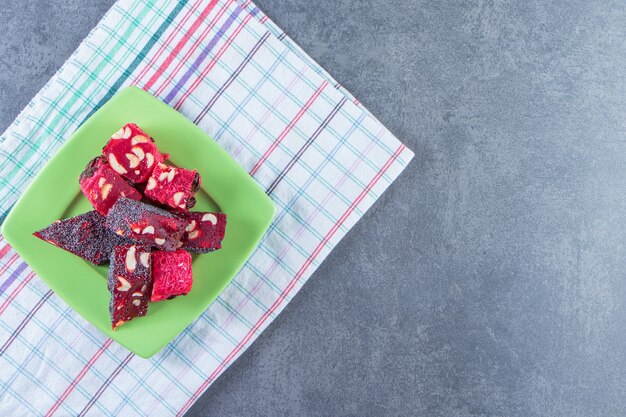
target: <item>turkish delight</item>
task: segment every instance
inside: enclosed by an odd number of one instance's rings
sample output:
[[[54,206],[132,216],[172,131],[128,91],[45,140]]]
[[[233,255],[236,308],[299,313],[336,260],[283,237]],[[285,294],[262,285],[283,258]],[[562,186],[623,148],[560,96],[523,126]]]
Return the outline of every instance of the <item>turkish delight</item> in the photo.
[[[185,295],[190,292],[193,284],[191,261],[191,255],[182,249],[174,252],[156,251],[152,253],[152,272],[153,286],[151,298],[151,302],[157,302],[162,300],[174,298],[179,295]]]
[[[110,210],[106,219],[106,226],[116,234],[140,243],[144,243],[166,251],[173,251],[182,246],[181,238],[188,223],[171,213],[151,205],[125,198],[120,198]]]
[[[90,161],[85,169],[81,174],[79,178],[80,187],[83,193],[98,212],[106,216],[111,206],[121,197],[125,197],[139,201],[142,197],[141,193],[138,191],[108,165],[104,157],[100,156]]]
[[[111,294],[109,309],[113,329],[134,318],[146,315],[151,291],[151,246],[133,244],[114,247],[111,256],[111,263],[108,275],[108,288]]]
[[[58,221],[41,230],[32,234],[37,237],[52,244],[78,256],[94,264],[99,265],[107,263],[112,250],[115,245],[120,245],[128,242],[127,240],[109,231],[105,226],[105,217],[95,210],[67,219]]]
[[[225,233],[227,217],[224,213],[200,212],[180,212],[176,214],[181,218],[184,219],[187,223],[182,239],[183,244],[181,248],[193,253],[205,253],[220,249]]]
[[[145,188],[145,195],[151,199],[175,209],[182,210],[187,210],[195,205],[195,198],[193,197],[199,188],[201,179],[197,171],[174,167],[159,162],[154,169],[149,179]]]
[[[134,183],[141,183],[146,181],[150,176],[156,164],[162,162],[167,157],[159,152],[152,138],[148,135],[134,123],[128,123],[110,137],[111,138],[107,144],[103,149],[103,153],[112,169],[129,180]]]

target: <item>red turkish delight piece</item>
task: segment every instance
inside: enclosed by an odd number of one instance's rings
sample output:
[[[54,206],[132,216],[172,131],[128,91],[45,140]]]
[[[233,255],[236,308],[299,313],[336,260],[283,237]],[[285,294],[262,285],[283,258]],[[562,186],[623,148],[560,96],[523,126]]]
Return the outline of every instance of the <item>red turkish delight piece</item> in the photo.
[[[153,302],[174,298],[179,295],[185,295],[191,291],[193,283],[191,261],[191,255],[182,249],[174,252],[156,251],[152,253],[152,272],[153,286],[151,300]]]
[[[181,238],[187,223],[173,214],[153,206],[126,198],[120,198],[110,210],[106,219],[106,227],[119,235],[141,243],[147,244],[168,251],[174,251],[182,245]]]
[[[126,239],[116,235],[108,230],[105,226],[105,217],[94,210],[68,219],[58,221],[43,229],[34,233],[35,236],[78,256],[96,265],[106,264],[109,260],[109,257],[114,246],[129,243]]]
[[[159,162],[154,169],[147,183],[145,190],[145,195],[153,200],[179,210],[187,210],[195,205],[195,199],[193,196],[199,188],[201,180],[197,171],[174,167]]]
[[[113,329],[136,317],[146,316],[148,304],[151,292],[151,250],[149,245],[132,245],[115,246],[111,254],[111,263],[108,275],[108,288],[111,294],[109,309]]]
[[[99,212],[106,216],[111,206],[121,197],[125,197],[136,200],[140,200],[143,196],[137,190],[111,168],[107,163],[104,157],[100,156],[90,161],[79,177],[79,181],[81,189],[94,208]]]
[[[152,138],[148,135],[135,124],[129,123],[113,134],[107,145],[103,149],[103,153],[112,169],[129,180],[134,183],[141,183],[146,181],[150,176],[156,164],[162,162],[166,157],[159,152]]]
[[[227,215],[223,213],[201,212],[181,212],[176,214],[186,221],[187,225],[182,240],[183,244],[181,248],[193,253],[206,253],[221,248],[221,243],[224,238],[227,220]]]

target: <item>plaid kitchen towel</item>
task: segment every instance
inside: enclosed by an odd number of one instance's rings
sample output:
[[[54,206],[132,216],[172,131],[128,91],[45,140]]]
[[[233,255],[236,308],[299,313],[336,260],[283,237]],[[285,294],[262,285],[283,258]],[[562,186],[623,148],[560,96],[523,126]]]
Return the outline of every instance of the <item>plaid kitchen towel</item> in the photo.
[[[250,2],[230,0],[123,0],[114,5],[82,44],[0,138],[0,214],[3,218],[41,167],[82,122],[119,90],[132,84],[145,89],[194,121],[236,159],[270,195],[278,209],[275,221],[248,262],[208,310],[162,351],[149,360],[137,357],[99,333],[46,287],[0,236],[0,415],[117,416],[144,415],[150,416],[181,415],[254,340],[280,312],[339,241],[406,166],[414,155]]]

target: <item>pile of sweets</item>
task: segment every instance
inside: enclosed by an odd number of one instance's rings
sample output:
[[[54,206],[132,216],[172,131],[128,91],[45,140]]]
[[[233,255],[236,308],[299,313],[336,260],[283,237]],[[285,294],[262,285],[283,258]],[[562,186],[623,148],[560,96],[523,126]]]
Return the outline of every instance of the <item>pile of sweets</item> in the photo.
[[[149,302],[158,302],[190,293],[193,282],[190,253],[205,253],[219,249],[225,234],[226,214],[220,213],[188,211],[195,205],[194,195],[199,188],[201,180],[198,172],[164,164],[169,155],[160,152],[151,138],[135,124],[129,123],[114,133],[101,154],[89,162],[79,178],[80,188],[95,210],[67,219],[58,221],[33,234],[37,237],[72,253],[96,265],[109,263],[108,286],[111,296],[109,309],[113,329],[134,318],[146,315]]]

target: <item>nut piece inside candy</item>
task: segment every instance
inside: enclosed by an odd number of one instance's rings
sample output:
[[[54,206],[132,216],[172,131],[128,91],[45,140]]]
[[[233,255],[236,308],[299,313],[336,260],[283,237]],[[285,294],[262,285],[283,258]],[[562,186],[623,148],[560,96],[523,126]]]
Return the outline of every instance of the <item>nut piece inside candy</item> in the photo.
[[[131,144],[134,145],[141,143],[145,143],[149,142],[149,139],[146,137],[142,135],[137,135],[133,137],[131,141]]]
[[[128,127],[123,127],[112,135],[111,138],[116,139],[127,139],[130,137],[131,133],[131,129]]]
[[[154,234],[155,230],[153,226],[151,224],[143,229],[142,234]]]
[[[146,190],[151,190],[155,188],[157,184],[155,179],[151,177],[148,180],[147,187],[146,185]]]
[[[217,224],[217,218],[214,214],[210,213],[207,213],[206,215],[205,213],[201,219],[203,221],[208,221],[215,225]]]
[[[106,199],[110,192],[112,188],[112,184],[104,184],[106,185],[102,186],[101,193],[103,201],[105,199]],[[104,179],[103,177],[102,179]]]
[[[147,163],[147,167],[150,168],[154,163],[154,156],[150,153],[146,153],[145,156]]]
[[[120,284],[117,288],[117,290],[122,291],[128,291],[130,288],[130,283],[124,278],[120,276],[117,276],[117,278]]]
[[[194,220],[192,220],[186,228],[185,231],[190,232],[194,230],[196,226],[196,221]]]
[[[176,205],[179,205],[182,198],[183,198],[184,194],[183,192],[178,192],[173,195],[173,199]]]
[[[174,178],[176,174],[176,169],[161,163],[159,163],[158,167],[164,171],[159,175],[158,181],[163,181],[167,179],[167,182],[171,182]]]
[[[143,266],[147,268],[149,267],[149,263],[150,253],[146,252],[144,252],[140,254],[140,261]],[[145,291],[145,290],[146,289],[142,290]]]
[[[139,161],[143,160],[145,158],[145,154],[143,150],[139,147],[136,146],[132,147],[131,151],[138,157]]]
[[[122,127],[121,129],[114,133],[111,137],[113,139],[122,139],[124,134],[124,128]]]
[[[126,157],[129,161],[129,167],[131,168],[135,168],[139,165],[140,161],[138,157],[134,154],[128,153],[125,154]]]
[[[127,270],[133,272],[136,268],[136,258],[135,254],[136,250],[136,248],[133,244],[128,250],[126,254],[126,260],[125,262]]]
[[[155,243],[158,245],[163,245],[165,243],[165,239],[161,238],[155,238]]]
[[[199,234],[199,232],[198,230],[194,230],[188,234],[188,238],[191,239],[189,240],[197,238]]]
[[[127,170],[122,166],[120,164],[117,160],[114,154],[110,153],[108,158],[109,164],[113,170],[120,174],[128,173],[127,172]]]

